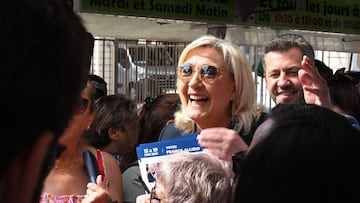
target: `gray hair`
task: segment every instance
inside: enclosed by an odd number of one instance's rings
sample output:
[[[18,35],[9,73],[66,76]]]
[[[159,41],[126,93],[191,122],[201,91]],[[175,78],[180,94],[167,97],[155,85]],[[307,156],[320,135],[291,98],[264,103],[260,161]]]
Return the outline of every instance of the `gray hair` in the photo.
[[[179,152],[168,156],[166,160],[160,161],[159,169],[157,175],[159,184],[163,184],[165,189],[164,193],[166,197],[165,202],[197,203],[217,203],[228,202],[231,192],[231,188],[234,174],[230,165],[226,162],[209,153],[205,152],[192,153],[188,152]]]

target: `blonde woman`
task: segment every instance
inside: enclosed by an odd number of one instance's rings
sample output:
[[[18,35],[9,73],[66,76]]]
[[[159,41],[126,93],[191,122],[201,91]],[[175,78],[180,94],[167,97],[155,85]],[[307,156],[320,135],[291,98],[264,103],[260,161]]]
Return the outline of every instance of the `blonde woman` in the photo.
[[[177,78],[177,89],[181,100],[182,110],[176,113],[175,118],[175,123],[167,126],[162,131],[159,139],[161,140],[197,132],[200,133],[198,137],[199,144],[218,157],[231,162],[233,155],[240,152],[247,151],[248,145],[251,141],[252,127],[254,123],[260,115],[256,104],[255,93],[255,84],[250,68],[246,59],[239,47],[234,44],[210,35],[206,35],[198,38],[188,45],[183,51],[179,59]]]

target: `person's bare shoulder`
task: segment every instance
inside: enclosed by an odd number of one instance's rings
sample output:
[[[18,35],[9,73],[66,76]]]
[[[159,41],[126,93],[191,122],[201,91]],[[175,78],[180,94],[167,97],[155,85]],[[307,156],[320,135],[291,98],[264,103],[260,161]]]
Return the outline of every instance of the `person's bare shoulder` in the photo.
[[[122,179],[121,170],[116,160],[110,153],[103,151],[102,151],[105,170],[106,176],[109,182],[109,191],[112,197],[113,201],[116,200],[121,200],[120,203],[122,200]]]
[[[122,202],[122,177],[120,168],[117,163],[117,162],[113,156],[109,153],[101,150],[102,157],[105,170],[105,174],[106,178],[108,181],[109,187],[108,189],[110,194],[113,201]],[[93,147],[89,146],[88,146],[87,150],[91,151],[97,158],[98,159],[97,153],[97,149]]]
[[[121,171],[119,166],[115,158],[109,153],[105,151],[102,151],[103,156],[104,160],[105,167],[107,168],[107,172],[110,168],[111,170],[118,169],[117,171],[121,174]]]
[[[106,175],[113,172],[113,170],[117,172],[115,173],[121,174],[121,171],[119,166],[115,158],[109,153],[105,151],[101,150],[100,150],[101,152],[104,165],[107,174]],[[96,158],[98,159],[97,150],[96,148],[89,146],[88,145],[87,150],[88,150],[93,153]],[[114,169],[118,169],[119,170],[114,170]]]

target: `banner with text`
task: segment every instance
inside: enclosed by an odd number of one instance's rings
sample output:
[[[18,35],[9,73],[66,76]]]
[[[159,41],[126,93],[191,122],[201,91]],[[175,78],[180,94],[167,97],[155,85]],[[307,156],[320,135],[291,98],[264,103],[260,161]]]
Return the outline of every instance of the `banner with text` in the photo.
[[[89,12],[117,14],[118,15],[126,15],[150,17],[166,18],[173,19],[183,20],[204,21],[209,22],[234,23],[234,0],[82,0],[81,11]]]
[[[255,10],[251,20],[247,23],[252,24],[257,26],[278,27],[319,31],[324,31],[341,33],[358,34],[360,33],[360,0],[260,0]]]
[[[123,15],[147,17],[182,20],[197,21],[202,21],[211,23],[230,24],[243,24],[253,26],[259,26],[297,29],[341,33],[360,34],[360,0],[256,0],[249,2],[246,0],[79,0],[81,3],[80,12],[105,13],[117,15]]]

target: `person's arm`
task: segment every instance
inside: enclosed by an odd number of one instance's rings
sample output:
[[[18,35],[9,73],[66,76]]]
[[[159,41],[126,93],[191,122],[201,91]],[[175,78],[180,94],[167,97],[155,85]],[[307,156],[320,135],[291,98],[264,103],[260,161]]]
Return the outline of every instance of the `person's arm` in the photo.
[[[87,188],[85,196],[82,203],[122,203],[121,191],[122,187],[121,176],[121,172],[115,159],[112,155],[106,152],[102,151],[97,151],[97,163],[100,170],[100,175],[98,175],[96,179],[96,183],[90,182],[87,184]],[[95,149],[92,150],[95,151]],[[105,177],[102,176],[105,175]]]
[[[108,190],[111,196],[112,200],[112,202],[115,202],[122,203],[122,176],[121,171],[115,159],[112,155],[108,153],[103,151],[105,167],[105,174],[108,181],[108,186],[109,186]]]

